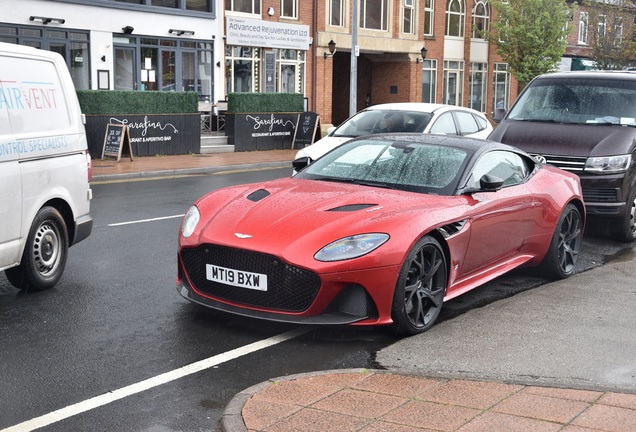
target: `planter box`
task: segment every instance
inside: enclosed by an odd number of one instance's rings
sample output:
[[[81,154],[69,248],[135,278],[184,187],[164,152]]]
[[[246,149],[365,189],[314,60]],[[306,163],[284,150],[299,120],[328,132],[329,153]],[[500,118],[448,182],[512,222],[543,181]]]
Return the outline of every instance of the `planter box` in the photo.
[[[134,156],[174,155],[200,153],[201,141],[200,113],[186,113],[188,114],[108,115],[86,115],[86,131],[88,143],[88,148],[93,158],[101,158],[106,128],[108,123],[128,125],[130,134],[132,151]]]
[[[226,134],[228,138],[228,144],[233,145],[236,152],[262,150],[283,149],[291,149],[294,137],[294,132],[298,119],[299,113],[226,113]]]

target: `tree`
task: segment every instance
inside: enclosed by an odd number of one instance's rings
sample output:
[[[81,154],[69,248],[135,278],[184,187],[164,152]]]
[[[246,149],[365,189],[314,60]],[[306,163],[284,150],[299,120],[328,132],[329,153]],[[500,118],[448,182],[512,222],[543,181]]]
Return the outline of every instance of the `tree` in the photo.
[[[586,16],[590,49],[590,56],[596,63],[599,69],[607,70],[622,69],[629,66],[633,66],[636,59],[636,43],[633,38],[634,32],[633,25],[634,21],[635,7],[632,1],[618,0],[604,0],[596,1],[592,0],[584,2]]]
[[[496,13],[496,21],[491,24],[491,30],[483,35],[489,42],[497,48],[497,52],[509,66],[512,74],[517,80],[521,89],[535,76],[555,70],[556,66],[561,59],[566,50],[567,24],[572,14],[571,10],[563,0],[495,0],[492,5]]]

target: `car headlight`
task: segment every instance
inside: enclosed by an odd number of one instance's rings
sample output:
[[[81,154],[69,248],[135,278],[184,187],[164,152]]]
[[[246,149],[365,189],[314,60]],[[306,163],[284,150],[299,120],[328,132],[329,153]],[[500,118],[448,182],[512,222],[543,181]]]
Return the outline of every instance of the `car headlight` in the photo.
[[[585,171],[589,172],[604,173],[619,173],[627,170],[631,162],[631,154],[627,155],[623,155],[602,157],[591,157],[586,160]]]
[[[184,217],[181,226],[181,233],[184,238],[189,237],[194,231],[197,225],[200,220],[200,213],[197,207],[194,205],[192,205]]]
[[[382,233],[370,233],[351,236],[337,240],[325,246],[315,254],[314,258],[319,261],[328,262],[352,259],[366,255],[379,247],[389,239],[389,235]]]

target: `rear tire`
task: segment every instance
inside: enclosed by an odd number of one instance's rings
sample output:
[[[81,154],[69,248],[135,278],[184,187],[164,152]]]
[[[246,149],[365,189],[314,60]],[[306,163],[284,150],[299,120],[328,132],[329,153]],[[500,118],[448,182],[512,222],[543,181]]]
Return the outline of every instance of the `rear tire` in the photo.
[[[541,264],[540,269],[543,274],[551,279],[564,279],[573,274],[580,250],[583,232],[583,222],[580,212],[574,204],[568,204],[561,214],[552,237],[548,251]]]
[[[69,243],[67,228],[63,218],[57,209],[50,207],[43,207],[37,214],[32,224],[22,257],[20,265],[6,270],[5,273],[10,283],[15,287],[22,290],[40,291],[50,288],[56,284],[62,276],[67,259]]]
[[[626,212],[624,216],[620,219],[610,221],[609,226],[611,235],[615,240],[623,242],[631,242],[636,240],[636,186],[633,186],[628,198]]]

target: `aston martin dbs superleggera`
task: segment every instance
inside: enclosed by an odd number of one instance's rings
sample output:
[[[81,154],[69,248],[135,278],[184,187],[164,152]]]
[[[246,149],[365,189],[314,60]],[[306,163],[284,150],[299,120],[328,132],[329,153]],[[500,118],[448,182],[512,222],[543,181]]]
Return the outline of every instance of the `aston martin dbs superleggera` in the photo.
[[[305,161],[294,161],[299,173],[294,177],[221,189],[200,198],[186,213],[179,232],[177,290],[184,298],[217,310],[269,320],[306,324],[393,325],[400,334],[415,334],[431,328],[445,302],[521,265],[537,266],[542,275],[561,279],[573,274],[583,235],[585,212],[578,176],[538,162],[518,149],[484,140],[416,134],[388,134],[363,137],[350,141],[301,169]]]

